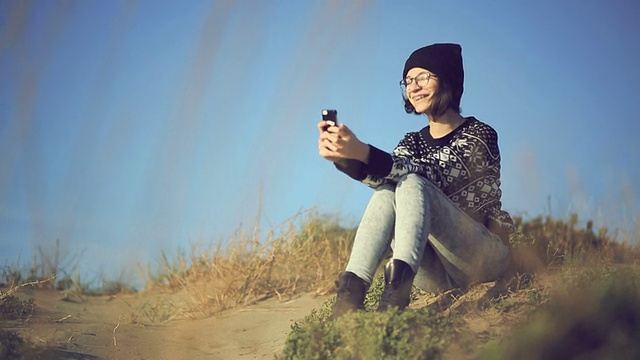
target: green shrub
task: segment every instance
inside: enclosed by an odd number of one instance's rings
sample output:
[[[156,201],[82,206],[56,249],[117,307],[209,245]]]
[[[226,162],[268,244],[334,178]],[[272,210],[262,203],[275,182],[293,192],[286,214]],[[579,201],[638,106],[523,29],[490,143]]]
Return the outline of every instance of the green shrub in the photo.
[[[572,358],[589,359],[640,359],[640,276],[635,269],[606,267],[601,269],[591,268],[568,274],[565,287],[553,294],[548,304],[532,318],[530,322],[516,333],[510,341],[487,348],[481,355],[481,359],[568,359]]]
[[[28,350],[28,346],[24,340],[14,331],[0,330],[0,359],[12,360],[15,359],[22,359],[24,354]]]
[[[335,300],[335,296],[325,302],[321,308],[313,310],[303,321],[295,323],[285,345],[281,359],[415,359],[422,358],[435,359],[441,357],[448,340],[454,335],[454,329],[457,322],[454,317],[437,314],[427,309],[414,310],[410,309],[400,312],[393,310],[382,313],[375,313],[384,287],[383,275],[376,277],[365,298],[365,310],[347,314],[333,322],[328,320]],[[417,296],[414,290],[413,297]]]
[[[453,337],[456,319],[452,317],[434,313],[426,309],[415,310],[407,309],[401,312],[391,311],[381,313],[360,311],[346,315],[332,322],[317,318],[302,325],[298,324],[287,340],[281,359],[436,359],[441,357],[449,339]]]
[[[35,303],[32,297],[28,300],[21,300],[16,297],[12,295],[0,297],[0,319],[4,320],[27,319],[31,316],[35,307]]]

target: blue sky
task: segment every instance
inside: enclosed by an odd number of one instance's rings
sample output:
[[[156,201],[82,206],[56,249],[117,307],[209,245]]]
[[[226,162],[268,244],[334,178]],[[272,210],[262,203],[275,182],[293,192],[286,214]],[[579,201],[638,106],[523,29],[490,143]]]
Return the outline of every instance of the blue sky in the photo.
[[[640,58],[639,2],[593,0],[514,2],[440,1],[213,1],[0,1],[0,266],[29,258],[36,246],[48,247],[58,238],[66,249],[80,253],[88,271],[156,262],[162,249],[169,253],[191,245],[224,242],[240,224],[251,224],[259,213],[262,225],[271,228],[304,209],[340,214],[347,224],[356,224],[372,190],[344,176],[317,155],[315,126],[322,108],[334,108],[360,139],[390,152],[404,133],[426,126],[426,118],[404,114],[398,83],[406,57],[416,48],[435,42],[456,42],[462,44],[466,78],[461,110],[492,125],[498,132],[502,155],[504,207],[513,214],[528,217],[544,214],[562,218],[575,211],[582,219],[593,218],[598,226],[615,223],[626,229],[638,219],[640,163],[638,159]]]

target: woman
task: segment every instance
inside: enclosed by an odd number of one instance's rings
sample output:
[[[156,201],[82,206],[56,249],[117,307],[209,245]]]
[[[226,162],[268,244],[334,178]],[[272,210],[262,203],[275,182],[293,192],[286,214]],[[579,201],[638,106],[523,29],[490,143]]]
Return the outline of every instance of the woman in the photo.
[[[514,226],[509,214],[501,209],[500,158],[495,130],[475,118],[460,116],[460,102],[463,91],[464,72],[460,45],[454,44],[434,44],[414,51],[406,61],[401,82],[406,112],[427,115],[428,125],[419,131],[407,133],[391,154],[360,141],[348,127],[342,124],[325,128],[329,124],[324,121],[318,123],[320,156],[333,162],[337,168],[351,177],[375,189],[358,228],[347,268],[337,277],[337,300],[332,313],[333,318],[362,307],[366,292],[383,257],[391,245],[392,257],[385,267],[385,285],[378,312],[393,306],[403,310],[409,303],[412,284],[426,291],[443,291],[455,288],[466,288],[469,284],[495,280],[505,271],[509,262],[509,251],[505,243]]]

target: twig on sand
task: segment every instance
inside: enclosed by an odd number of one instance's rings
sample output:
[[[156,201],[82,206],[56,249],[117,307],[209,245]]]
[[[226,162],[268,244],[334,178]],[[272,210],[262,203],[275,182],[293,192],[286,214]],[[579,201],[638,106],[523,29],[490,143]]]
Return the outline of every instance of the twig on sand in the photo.
[[[72,315],[68,315],[66,316],[65,316],[59,319],[55,320],[56,324],[57,323],[61,322],[72,317]]]
[[[120,322],[125,319],[127,315],[126,314],[124,315],[119,315],[118,319],[118,323],[117,324],[114,328],[113,331],[114,337],[113,335],[114,346],[117,346],[117,340],[115,335],[116,331],[120,326]]]
[[[5,292],[0,291],[0,300],[3,300],[11,295],[21,288],[23,287],[30,286],[40,285],[45,283],[50,282],[56,278],[56,275],[52,275],[52,276],[46,279],[33,281],[24,283],[16,286],[11,287],[10,289]]]

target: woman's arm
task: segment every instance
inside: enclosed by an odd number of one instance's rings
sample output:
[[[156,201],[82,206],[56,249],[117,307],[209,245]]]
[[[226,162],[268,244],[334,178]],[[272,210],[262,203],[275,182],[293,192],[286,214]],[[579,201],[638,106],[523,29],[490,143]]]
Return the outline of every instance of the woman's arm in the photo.
[[[376,188],[382,184],[389,183],[396,183],[404,175],[411,173],[417,173],[429,178],[433,172],[429,167],[419,163],[414,158],[415,149],[413,149],[415,142],[410,138],[410,134],[406,134],[391,154],[377,148],[369,144],[369,150],[368,163],[353,163],[343,167],[338,165],[336,167],[351,177],[362,182],[369,187]]]
[[[402,139],[392,154],[386,152],[368,144],[361,142],[347,126],[342,124],[338,127],[332,126],[324,130],[325,122],[321,121],[317,126],[320,132],[319,143],[319,151],[321,156],[335,163],[336,168],[354,179],[362,182],[368,186],[375,188],[384,183],[396,183],[404,175],[410,173],[417,173],[434,180],[432,168],[421,164],[413,159],[416,141],[408,134]]]

